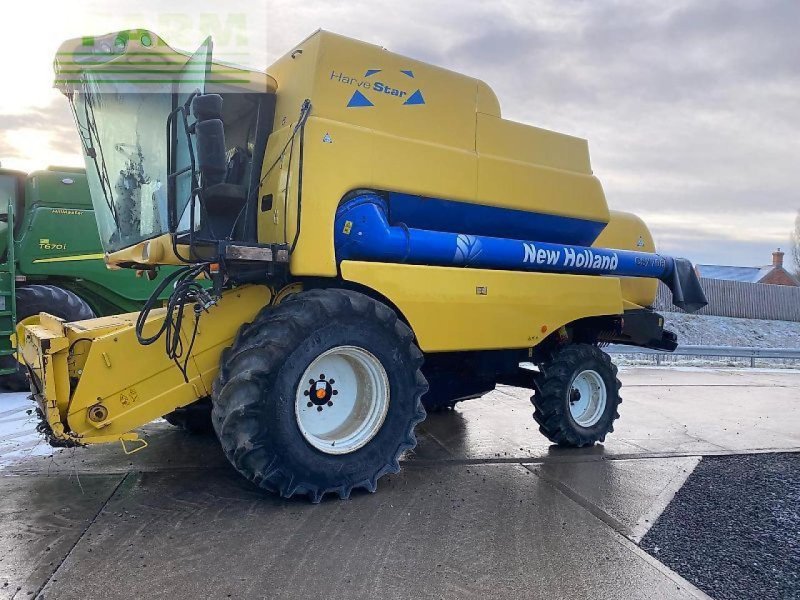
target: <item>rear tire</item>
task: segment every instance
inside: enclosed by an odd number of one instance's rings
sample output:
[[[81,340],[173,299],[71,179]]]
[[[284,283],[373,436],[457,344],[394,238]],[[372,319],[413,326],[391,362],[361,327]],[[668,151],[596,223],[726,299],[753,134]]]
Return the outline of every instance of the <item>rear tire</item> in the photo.
[[[399,457],[417,444],[413,428],[426,417],[420,398],[428,387],[421,372],[422,354],[414,343],[412,331],[388,307],[360,293],[343,290],[313,290],[291,296],[277,306],[263,309],[252,324],[242,326],[231,348],[222,353],[220,372],[214,386],[212,422],[226,456],[238,471],[259,487],[287,498],[305,494],[316,504],[326,493],[336,493],[345,500],[354,488],[374,491],[381,476],[399,471]]]
[[[30,285],[16,289],[17,321],[45,312],[70,322],[93,319],[96,315],[88,304],[73,292],[51,285]],[[16,360],[14,356],[0,357],[0,367],[5,368],[17,367],[16,373],[0,377],[0,387],[13,392],[28,391],[29,387],[26,368]]]
[[[539,431],[555,444],[568,447],[586,447],[605,440],[606,436],[614,431],[613,422],[619,417],[618,406],[622,401],[619,395],[621,383],[617,377],[618,369],[611,361],[609,356],[596,346],[587,344],[572,344],[556,351],[548,362],[539,365],[540,371],[536,376],[536,390],[531,400],[535,408],[534,418],[539,425]]]

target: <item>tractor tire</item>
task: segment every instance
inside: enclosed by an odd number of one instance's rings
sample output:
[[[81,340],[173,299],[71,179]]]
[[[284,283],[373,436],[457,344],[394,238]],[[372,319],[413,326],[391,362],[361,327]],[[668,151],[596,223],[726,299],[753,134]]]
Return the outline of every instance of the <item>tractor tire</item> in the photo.
[[[574,344],[556,351],[549,361],[539,365],[540,371],[535,378],[536,388],[531,400],[535,408],[533,417],[538,424],[540,432],[555,444],[568,447],[586,447],[605,440],[606,436],[614,430],[613,423],[619,417],[618,406],[622,401],[619,394],[621,383],[617,377],[618,369],[611,361],[609,356],[596,346],[587,344]]]
[[[390,308],[365,295],[347,290],[331,289],[297,293],[276,306],[263,309],[253,322],[241,328],[231,348],[224,351],[213,395],[212,422],[226,457],[241,474],[259,487],[287,498],[303,494],[316,504],[328,493],[334,493],[346,500],[355,488],[375,492],[378,480],[385,474],[399,472],[399,456],[416,446],[415,427],[426,415],[420,399],[429,387],[420,369],[424,358],[414,342],[413,333]]]
[[[211,412],[212,406],[210,398],[203,398],[190,405],[179,408],[163,417],[168,423],[176,427],[184,430],[192,434],[201,435],[212,434],[213,428],[211,421]]]
[[[45,311],[68,322],[85,320],[95,318],[95,314],[89,305],[73,292],[51,285],[30,285],[16,289],[17,322]],[[18,368],[16,373],[0,377],[0,388],[14,392],[30,390],[27,378],[27,372],[24,366],[18,362],[14,356],[0,357],[0,368],[14,367]]]

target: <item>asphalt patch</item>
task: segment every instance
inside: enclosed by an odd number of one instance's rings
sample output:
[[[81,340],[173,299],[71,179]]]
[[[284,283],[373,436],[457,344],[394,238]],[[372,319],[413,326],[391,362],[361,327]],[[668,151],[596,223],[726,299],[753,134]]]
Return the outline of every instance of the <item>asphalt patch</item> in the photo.
[[[800,454],[759,454],[745,456],[705,457],[642,541],[641,547],[702,590],[718,600],[749,598],[770,599],[800,598]]]

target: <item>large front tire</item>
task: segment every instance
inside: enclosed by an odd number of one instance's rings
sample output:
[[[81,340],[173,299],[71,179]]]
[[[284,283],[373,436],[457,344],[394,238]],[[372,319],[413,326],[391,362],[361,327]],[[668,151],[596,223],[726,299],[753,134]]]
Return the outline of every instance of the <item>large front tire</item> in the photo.
[[[93,319],[96,315],[88,304],[73,292],[51,285],[30,285],[16,289],[17,323],[36,316],[43,311],[70,322]],[[17,361],[16,356],[5,356],[0,358],[0,367],[17,369],[16,373],[0,377],[0,388],[15,392],[20,391],[28,391],[29,385],[25,367]]]
[[[362,294],[343,290],[315,290],[293,295],[276,307],[265,308],[252,323],[242,327],[232,347],[224,352],[214,388],[212,422],[226,457],[241,474],[263,489],[288,497],[303,495],[318,503],[326,493],[335,493],[347,499],[353,489],[362,488],[374,493],[379,477],[399,471],[399,456],[416,445],[414,427],[426,417],[420,400],[428,386],[420,370],[423,360],[410,329],[386,306]]]
[[[540,432],[555,444],[570,447],[586,447],[605,440],[606,436],[614,431],[613,423],[619,417],[618,406],[622,401],[619,394],[621,383],[617,377],[618,371],[608,355],[596,346],[587,344],[573,344],[557,350],[549,360],[539,365],[540,371],[536,378],[536,389],[531,401],[535,407],[534,418],[539,425]]]

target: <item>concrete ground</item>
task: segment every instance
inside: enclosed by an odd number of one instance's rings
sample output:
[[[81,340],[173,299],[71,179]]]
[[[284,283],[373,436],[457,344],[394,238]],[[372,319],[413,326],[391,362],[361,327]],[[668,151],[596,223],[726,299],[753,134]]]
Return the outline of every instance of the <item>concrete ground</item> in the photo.
[[[622,372],[624,402],[616,431],[604,445],[582,450],[555,449],[536,431],[526,391],[503,387],[484,399],[461,404],[454,413],[430,416],[419,428],[419,447],[404,459],[402,473],[382,479],[377,494],[356,493],[350,501],[328,500],[315,507],[304,500],[286,501],[259,492],[230,468],[212,438],[192,437],[161,422],[146,427],[149,449],[128,457],[115,445],[50,453],[33,434],[34,420],[22,411],[21,396],[0,397],[0,598],[351,598],[697,598],[705,595],[636,546],[703,456],[800,450],[800,372],[635,369]]]

